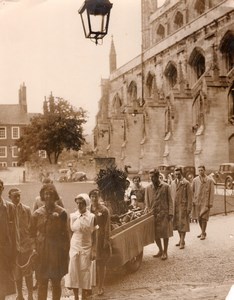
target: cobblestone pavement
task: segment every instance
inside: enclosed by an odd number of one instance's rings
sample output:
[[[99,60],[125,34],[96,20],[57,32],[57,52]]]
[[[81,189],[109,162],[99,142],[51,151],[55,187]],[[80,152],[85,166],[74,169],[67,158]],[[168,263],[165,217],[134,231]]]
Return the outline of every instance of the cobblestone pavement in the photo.
[[[233,257],[234,249],[234,213],[225,216],[221,215],[210,217],[207,229],[207,237],[203,242],[196,237],[200,232],[198,224],[194,223],[191,224],[191,230],[186,237],[186,246],[183,251],[174,246],[178,240],[178,234],[174,231],[174,237],[170,239],[168,255],[168,260],[164,261],[160,259],[151,257],[158,250],[154,244],[145,247],[143,261],[140,268],[136,273],[128,274],[123,270],[115,271],[107,274],[105,289],[105,294],[101,297],[95,296],[95,289],[92,299],[109,300],[140,300],[144,299],[151,300],[194,300],[210,300],[212,299],[221,300],[225,299],[234,281],[234,261]],[[63,299],[73,299],[71,291],[63,289]],[[16,297],[10,296],[7,300],[12,300]]]

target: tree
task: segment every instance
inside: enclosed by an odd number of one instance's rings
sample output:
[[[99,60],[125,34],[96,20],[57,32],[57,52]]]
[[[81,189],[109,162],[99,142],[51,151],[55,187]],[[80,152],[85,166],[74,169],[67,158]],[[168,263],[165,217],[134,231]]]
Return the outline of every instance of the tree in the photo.
[[[43,114],[38,114],[32,118],[30,124],[26,126],[21,137],[17,142],[17,146],[20,148],[19,159],[19,164],[29,160],[31,156],[40,150],[45,150],[49,161],[51,163],[57,164],[59,156],[64,149],[78,151],[85,142],[83,135],[83,125],[86,121],[86,112],[81,108],[77,109],[74,107],[67,101],[61,98],[54,99],[51,93],[48,101],[45,99],[43,106]]]

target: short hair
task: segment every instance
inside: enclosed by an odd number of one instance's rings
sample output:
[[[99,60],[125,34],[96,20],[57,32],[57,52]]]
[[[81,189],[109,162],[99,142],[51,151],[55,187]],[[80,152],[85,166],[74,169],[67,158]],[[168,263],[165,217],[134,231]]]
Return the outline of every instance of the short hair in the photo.
[[[175,167],[174,171],[180,171],[180,172],[183,176],[183,171],[182,167]]]
[[[156,168],[152,169],[149,171],[149,174],[153,174],[159,176],[159,174],[160,174],[158,169]]]
[[[203,165],[198,166],[198,169],[201,168],[205,170],[206,170],[205,166]]]
[[[44,178],[42,182],[44,184],[52,184],[53,182],[53,180],[47,177],[48,178]]]
[[[51,184],[47,184],[42,187],[40,191],[40,196],[42,201],[45,201],[44,196],[45,191],[51,191],[53,193],[55,202],[59,200],[60,199],[57,191],[54,185],[55,184],[49,183]]]
[[[94,189],[89,192],[89,197],[93,196],[92,195],[96,196],[100,196],[100,191],[98,189]]]
[[[12,194],[17,194],[15,193],[19,194],[22,192],[17,188],[13,188],[9,190],[8,195],[10,196]]]
[[[140,179],[138,180],[141,181],[141,179],[139,175],[135,175],[137,176],[134,176],[132,180],[136,179]]]

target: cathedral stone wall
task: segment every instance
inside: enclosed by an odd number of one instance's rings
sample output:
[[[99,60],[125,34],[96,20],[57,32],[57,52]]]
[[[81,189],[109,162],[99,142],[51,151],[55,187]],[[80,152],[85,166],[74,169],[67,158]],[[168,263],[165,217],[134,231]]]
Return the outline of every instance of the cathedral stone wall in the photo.
[[[199,0],[185,1],[167,0],[163,6],[158,9],[156,1],[150,0],[142,0],[142,53],[120,68],[112,70],[102,98],[96,126],[96,146],[98,155],[115,157],[118,166],[122,168],[127,164],[131,164],[131,169],[140,172],[162,164],[178,164],[186,166],[205,164],[208,170],[216,170],[222,162],[234,161],[234,151],[230,150],[234,142],[234,17],[234,12],[232,1],[217,1]],[[100,138],[100,128],[105,125],[109,123],[109,130],[106,134],[108,138]],[[100,116],[104,106],[107,116],[105,123]],[[110,60],[115,58],[116,53],[112,42]]]

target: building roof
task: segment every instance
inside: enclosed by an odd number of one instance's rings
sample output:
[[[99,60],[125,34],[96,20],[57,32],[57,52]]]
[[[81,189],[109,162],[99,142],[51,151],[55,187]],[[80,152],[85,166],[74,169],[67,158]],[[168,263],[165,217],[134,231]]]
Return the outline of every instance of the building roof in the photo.
[[[38,114],[32,113],[27,113],[23,111],[19,104],[8,104],[10,105],[1,104],[0,107],[0,124],[3,125],[8,125],[12,124],[25,125],[29,123],[31,118]]]

